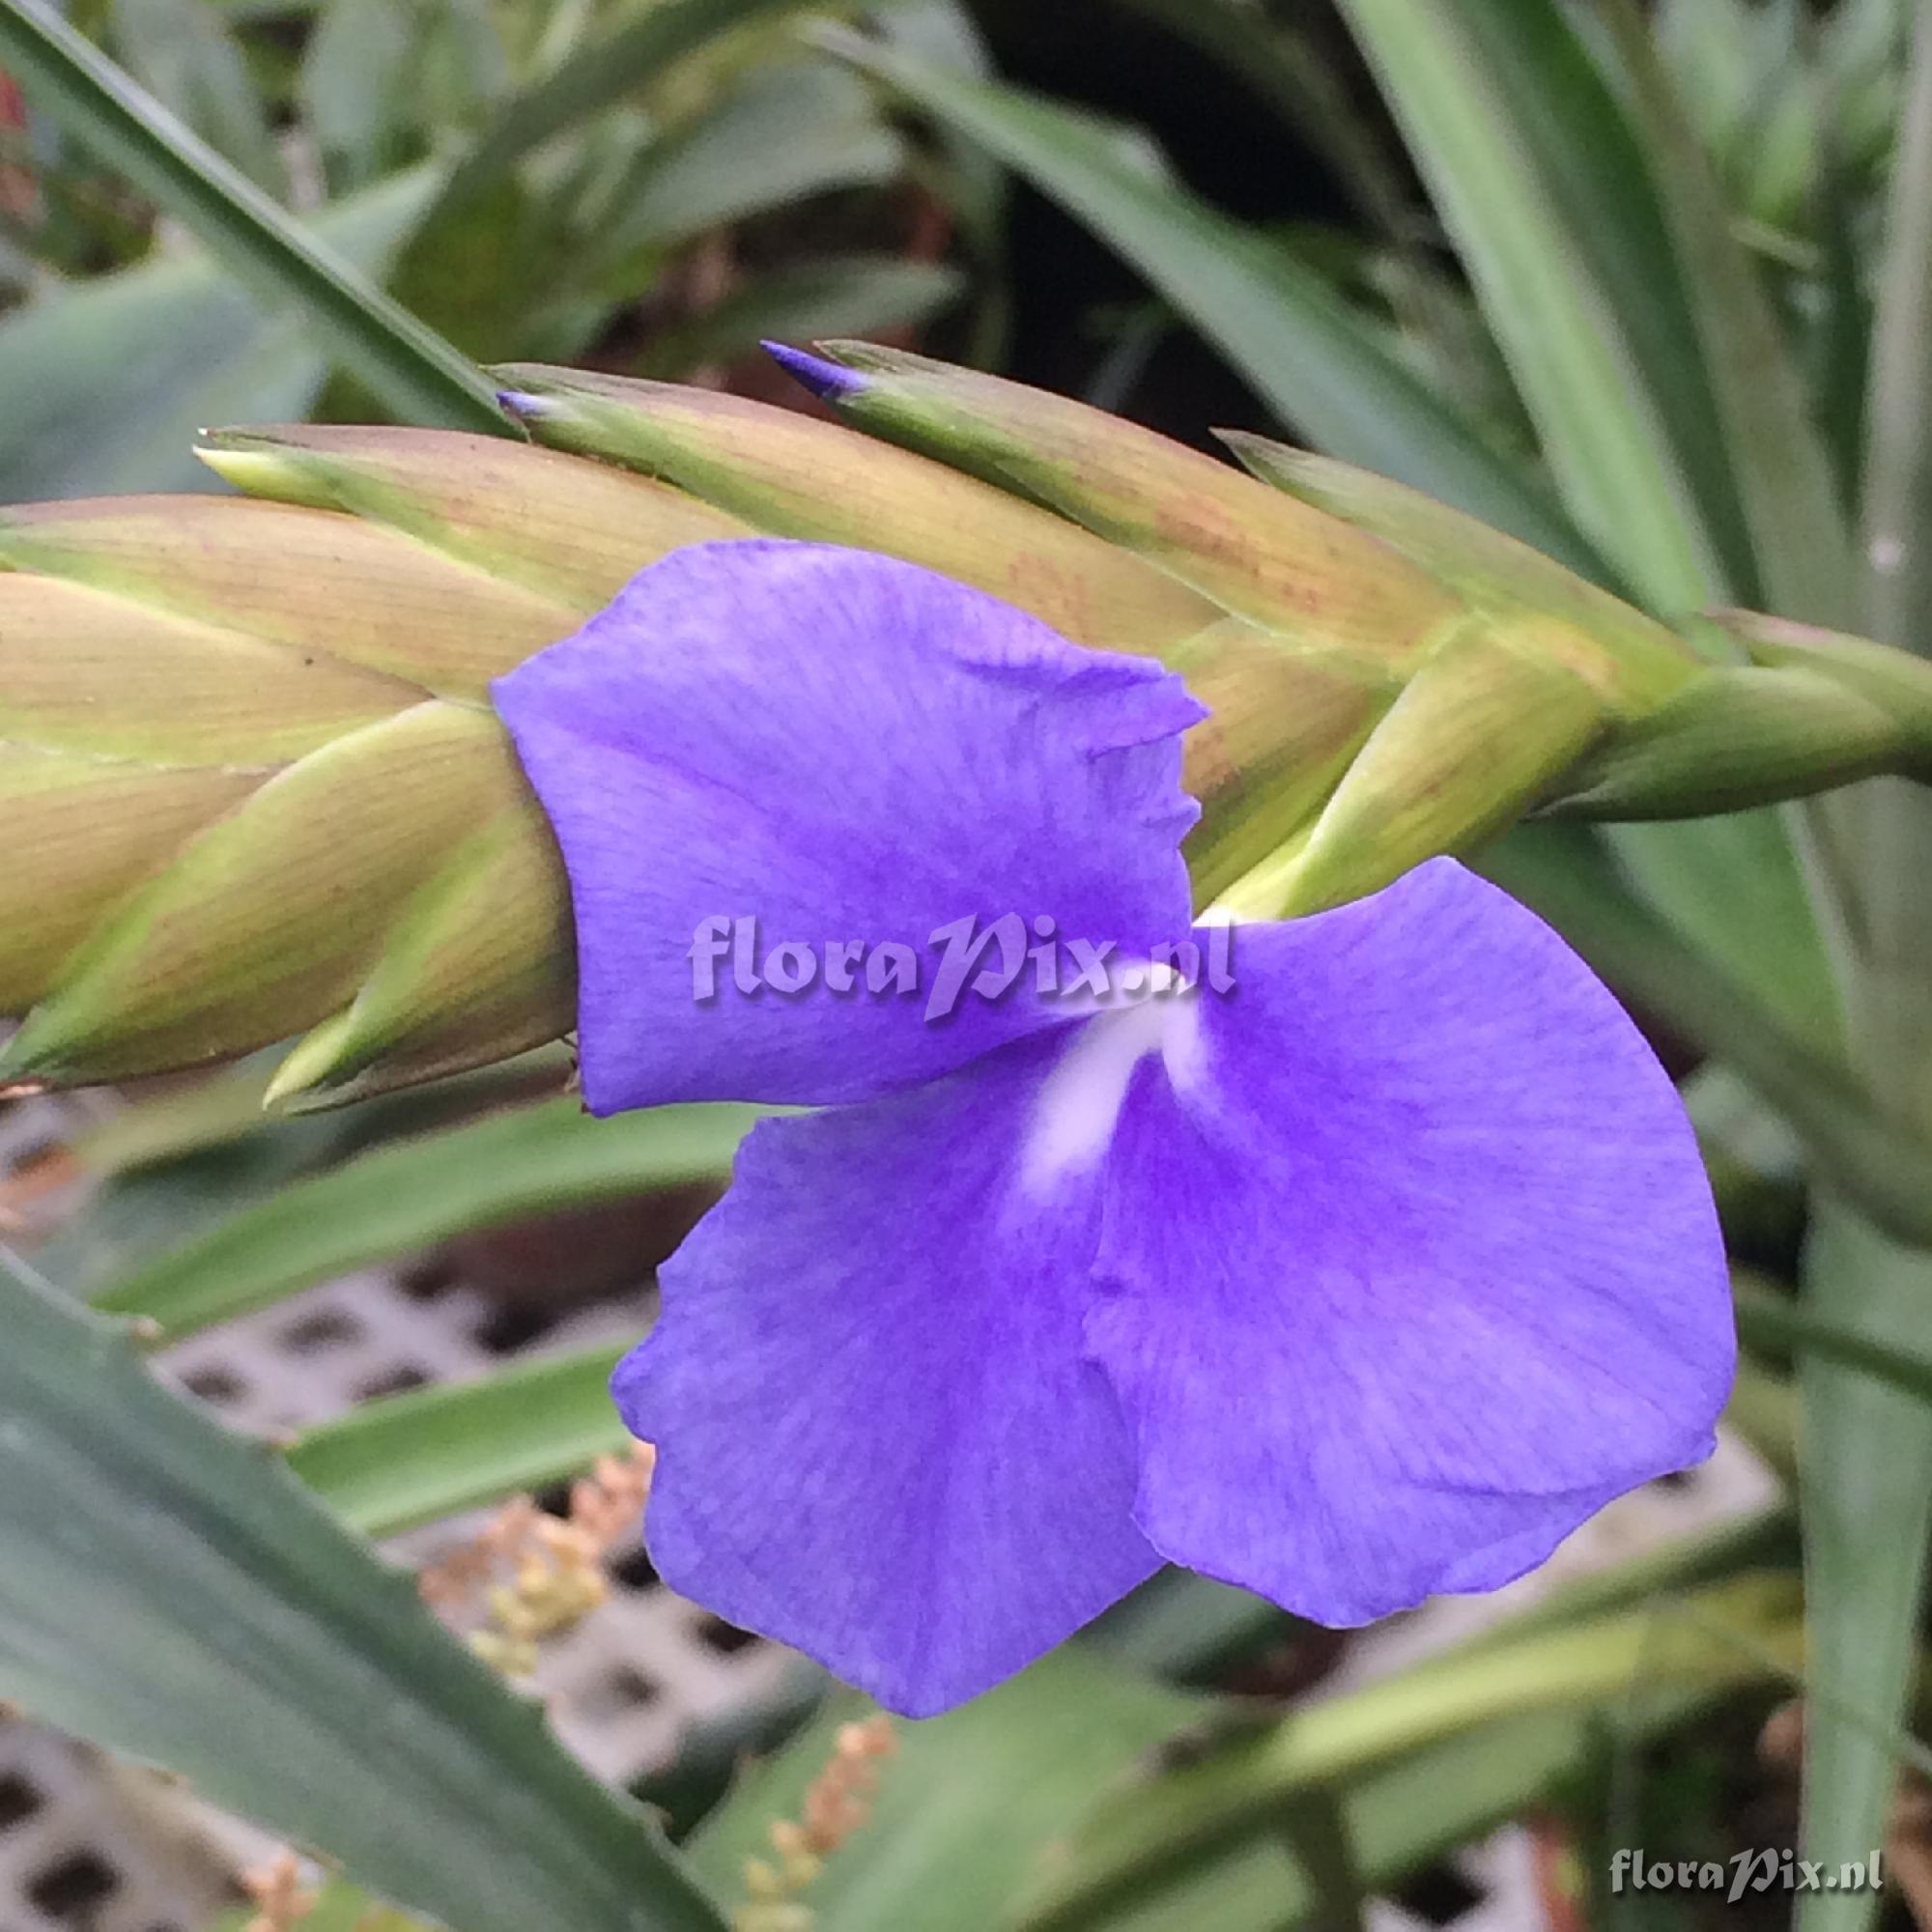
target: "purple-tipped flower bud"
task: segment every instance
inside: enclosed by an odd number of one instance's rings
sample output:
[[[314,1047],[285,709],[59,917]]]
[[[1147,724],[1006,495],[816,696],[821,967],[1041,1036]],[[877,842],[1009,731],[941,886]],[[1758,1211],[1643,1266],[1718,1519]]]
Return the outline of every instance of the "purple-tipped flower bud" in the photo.
[[[760,345],[780,365],[812,394],[822,400],[833,401],[856,392],[866,385],[866,378],[858,372],[784,344],[767,340]]]

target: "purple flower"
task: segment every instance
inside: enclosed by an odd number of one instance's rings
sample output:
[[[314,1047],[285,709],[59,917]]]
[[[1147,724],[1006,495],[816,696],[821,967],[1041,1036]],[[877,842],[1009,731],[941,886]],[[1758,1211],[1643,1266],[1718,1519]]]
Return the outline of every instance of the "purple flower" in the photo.
[[[1610,994],[1534,916],[1447,859],[1338,912],[1237,931],[1232,989],[1082,1012],[1020,980],[928,1024],[923,1000],[857,987],[693,997],[693,937],[706,923],[755,914],[767,941],[903,941],[930,965],[940,927],[1018,914],[1145,959],[1188,934],[1179,737],[1202,711],[1155,663],[1082,650],[1000,602],[896,560],[811,545],[749,541],[686,549],[646,571],[581,632],[497,682],[495,696],[559,838],[576,897],[585,1097],[596,1112],[704,1097],[826,1105],[754,1129],[729,1193],[663,1269],[664,1315],[614,1380],[626,1420],[659,1448],[649,1542],[665,1578],[730,1621],[797,1644],[897,1711],[931,1714],[1002,1680],[1172,1560],[1244,1586],[1322,1623],[1359,1624],[1440,1592],[1491,1589],[1520,1575],[1613,1495],[1708,1455],[1734,1350],[1721,1246],[1695,1145],[1670,1083]]]

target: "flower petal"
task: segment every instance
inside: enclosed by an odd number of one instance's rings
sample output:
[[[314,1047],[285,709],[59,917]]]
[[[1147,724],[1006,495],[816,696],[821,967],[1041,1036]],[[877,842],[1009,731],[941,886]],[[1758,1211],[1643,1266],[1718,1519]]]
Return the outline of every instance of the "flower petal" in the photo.
[[[576,904],[583,1091],[593,1113],[700,1097],[815,1103],[871,1097],[941,1073],[1064,1014],[1030,998],[1031,972],[999,1001],[966,994],[946,1016],[926,1017],[945,977],[940,930],[960,920],[1008,921],[1013,938],[979,956],[976,972],[1018,956],[1021,921],[1053,920],[1060,933],[1145,951],[1185,929],[1188,886],[1178,846],[1197,809],[1179,788],[1180,731],[1204,715],[1178,679],[1149,660],[1084,650],[1000,601],[907,563],[857,551],[772,540],[692,546],[646,569],[584,629],[497,681],[492,692],[559,838]],[[888,941],[914,949],[916,991],[882,966],[875,990],[849,952],[840,968],[858,986],[835,993],[827,949],[838,942],[871,951]],[[738,991],[735,921],[756,920],[742,955],[757,992]],[[774,980],[766,958],[781,944],[795,950]],[[782,992],[810,954],[813,982]]]
[[[1130,1519],[1136,1478],[1130,1445],[1106,1378],[1081,1356],[1081,1325],[1097,1226],[1097,1193],[1090,1179],[1044,1192],[1019,1184],[1020,1129],[1075,1029],[1009,1046],[970,1069],[900,1098],[758,1125],[740,1152],[734,1187],[664,1268],[660,1325],[618,1370],[614,1390],[630,1427],[659,1447],[646,1539],[664,1579],[730,1621],[797,1645],[895,1710],[924,1716],[977,1693],[1031,1662],[1152,1573],[1159,1561]]]
[[[1161,1552],[1327,1624],[1357,1625],[1440,1591],[1492,1589],[1541,1561],[1562,1537],[1617,1492],[1705,1457],[1733,1369],[1733,1335],[1721,1240],[1693,1138],[1670,1083],[1614,1000],[1552,931],[1504,895],[1447,860],[1433,862],[1374,898],[1285,926],[1236,928],[1231,994],[1198,1001],[1198,1036],[1178,1078],[1139,1072],[1108,1150],[1105,1223],[1089,1340],[1135,1426],[1143,1470],[1136,1518]]]

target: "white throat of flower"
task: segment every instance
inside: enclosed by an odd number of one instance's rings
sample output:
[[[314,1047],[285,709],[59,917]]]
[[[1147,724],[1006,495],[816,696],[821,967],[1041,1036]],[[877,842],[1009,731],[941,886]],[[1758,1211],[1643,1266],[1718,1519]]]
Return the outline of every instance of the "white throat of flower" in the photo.
[[[1132,961],[1118,973],[1105,1004],[1078,1026],[1073,1038],[1040,1089],[1022,1153],[1021,1179],[1029,1192],[1045,1191],[1067,1175],[1092,1167],[1109,1147],[1137,1067],[1144,1059],[1157,1054],[1175,1090],[1184,1092],[1200,1083],[1205,1054],[1198,1005],[1198,988],[1169,963]]]

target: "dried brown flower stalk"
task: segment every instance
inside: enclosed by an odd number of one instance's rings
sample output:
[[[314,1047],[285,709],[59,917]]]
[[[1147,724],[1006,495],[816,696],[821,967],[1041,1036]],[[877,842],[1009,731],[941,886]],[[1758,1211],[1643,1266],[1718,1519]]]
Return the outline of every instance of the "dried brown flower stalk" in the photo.
[[[571,1489],[569,1517],[560,1520],[542,1511],[528,1495],[517,1497],[497,1513],[475,1539],[421,1573],[417,1583],[424,1600],[451,1622],[460,1622],[480,1602],[482,1620],[469,1634],[476,1653],[509,1676],[528,1676],[536,1667],[541,1640],[576,1624],[607,1599],[610,1587],[602,1565],[611,1548],[634,1528],[644,1508],[655,1451],[639,1442],[628,1457],[606,1456]]]
[[[799,1818],[774,1820],[768,1833],[775,1859],[749,1858],[743,1874],[748,1897],[733,1916],[733,1932],[810,1932],[814,1915],[799,1896],[817,1879],[825,1860],[868,1819],[878,1783],[877,1763],[896,1752],[898,1740],[889,1718],[879,1713],[867,1719],[839,1726],[831,1759],[806,1792]]]
[[[288,1932],[316,1907],[320,1893],[302,1884],[300,1862],[293,1853],[283,1850],[262,1867],[242,1875],[241,1884],[257,1909],[254,1917],[249,1920],[244,1932]]]

